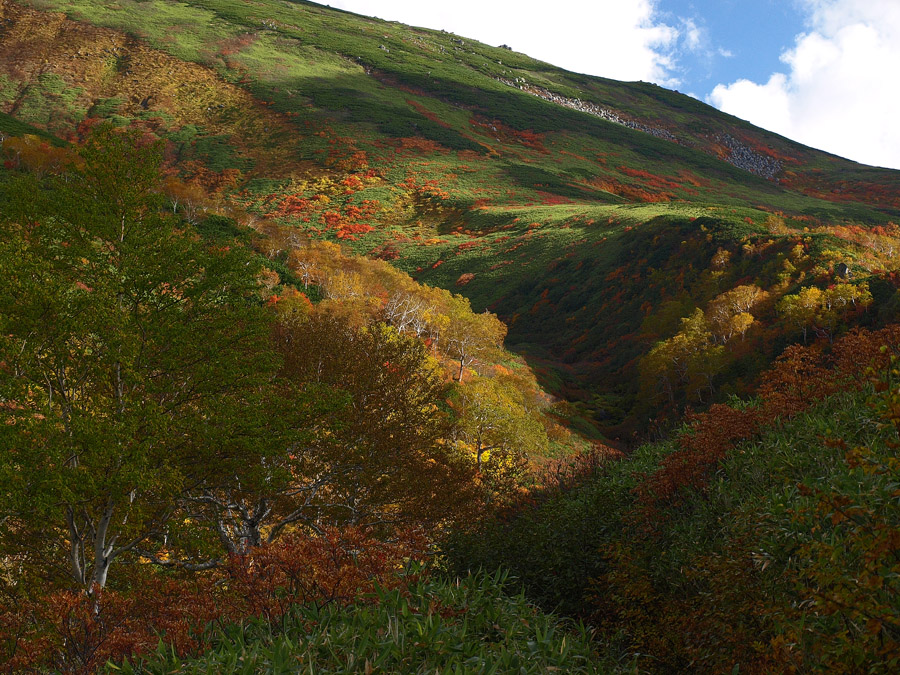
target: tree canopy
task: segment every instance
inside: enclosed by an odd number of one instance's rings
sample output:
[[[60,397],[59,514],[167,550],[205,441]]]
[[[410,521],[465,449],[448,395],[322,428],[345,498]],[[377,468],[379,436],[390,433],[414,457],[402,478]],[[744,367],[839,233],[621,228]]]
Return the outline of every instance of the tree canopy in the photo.
[[[68,561],[62,571],[85,589],[106,584],[111,562],[155,533],[172,513],[173,496],[229,466],[251,448],[263,448],[265,443],[246,443],[248,436],[262,440],[266,424],[260,417],[259,390],[279,364],[266,339],[269,321],[254,295],[255,283],[251,256],[238,246],[208,250],[159,211],[160,146],[141,143],[137,135],[102,126],[61,171],[42,180],[25,174],[10,186],[0,245],[0,365],[0,445],[9,450],[0,456],[0,507],[11,526],[3,529],[4,545],[25,557]]]

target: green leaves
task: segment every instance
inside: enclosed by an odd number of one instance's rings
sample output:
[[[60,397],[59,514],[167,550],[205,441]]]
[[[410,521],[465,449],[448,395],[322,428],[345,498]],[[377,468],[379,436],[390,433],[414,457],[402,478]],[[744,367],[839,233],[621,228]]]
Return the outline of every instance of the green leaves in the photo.
[[[4,532],[4,551],[18,551],[32,534],[55,543],[52,558],[72,559],[70,574],[86,588],[105,581],[110,562],[160,528],[183,489],[213,475],[227,475],[230,465],[267,446],[246,441],[261,434],[259,387],[273,375],[278,362],[268,345],[268,319],[255,300],[254,264],[243,249],[205,251],[158,211],[159,147],[142,145],[137,133],[123,133],[100,126],[65,173],[39,181],[26,175],[9,193],[15,205],[1,224],[0,269],[8,281],[0,291],[0,360],[5,364],[0,381],[0,445],[11,450],[0,458],[0,489],[5,512],[22,524],[17,533]]]
[[[503,591],[508,579],[503,573],[473,575],[459,580],[437,579],[416,583],[404,591],[380,589],[354,606],[296,607],[283,623],[282,631],[260,621],[216,629],[216,649],[194,660],[181,660],[162,647],[145,663],[114,668],[126,673],[236,674],[265,672],[364,673],[387,672],[420,673],[590,673],[599,672],[592,653],[589,635],[584,627],[561,624],[556,618],[536,610],[520,595],[511,597]]]

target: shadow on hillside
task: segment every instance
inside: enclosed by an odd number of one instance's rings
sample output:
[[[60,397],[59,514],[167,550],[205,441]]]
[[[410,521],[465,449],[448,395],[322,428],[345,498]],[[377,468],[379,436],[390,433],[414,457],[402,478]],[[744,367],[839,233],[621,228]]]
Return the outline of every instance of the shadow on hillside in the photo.
[[[698,151],[647,134],[551,103],[515,89],[501,90],[485,89],[427,75],[394,71],[386,74],[387,79],[398,82],[393,86],[364,73],[327,78],[289,77],[256,84],[253,92],[259,97],[274,101],[274,111],[296,112],[298,99],[285,97],[284,91],[293,91],[310,102],[316,109],[304,108],[303,115],[319,119],[332,119],[349,124],[373,125],[379,133],[392,138],[418,136],[438,143],[452,150],[485,151],[482,146],[468,137],[469,129],[459,130],[444,120],[427,118],[405,102],[412,97],[433,99],[491,120],[497,120],[515,129],[542,133],[555,132],[587,135],[600,139],[605,144],[615,144],[647,160],[676,164],[705,176],[743,184],[763,192],[781,192],[776,185]],[[569,189],[565,196],[582,197],[596,195],[577,189]]]

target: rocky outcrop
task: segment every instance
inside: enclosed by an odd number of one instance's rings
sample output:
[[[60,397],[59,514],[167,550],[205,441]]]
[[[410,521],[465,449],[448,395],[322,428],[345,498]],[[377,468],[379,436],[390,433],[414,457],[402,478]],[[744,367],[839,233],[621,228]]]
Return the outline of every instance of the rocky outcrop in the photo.
[[[628,118],[613,110],[589,101],[562,96],[544,88],[527,83],[522,77],[512,80],[497,78],[502,83],[538,97],[551,103],[596,116],[610,122],[618,124],[673,142],[680,142],[668,129],[653,126]],[[729,134],[720,134],[714,141],[728,149],[729,153],[724,159],[733,165],[739,168],[772,181],[776,181],[783,168],[782,162],[772,157],[756,151]]]
[[[592,102],[574,98],[565,97],[540,87],[526,83],[523,78],[518,78],[514,81],[501,78],[496,78],[502,83],[538,97],[555,104],[599,117],[607,121],[622,125],[632,129],[638,130],[669,141],[677,141],[672,133],[665,129],[644,124],[627,118],[612,110],[598,105]]]
[[[773,157],[757,152],[729,134],[720,134],[716,140],[730,150],[729,156],[725,158],[732,165],[769,180],[776,180],[777,175],[782,171],[783,167],[782,163]]]

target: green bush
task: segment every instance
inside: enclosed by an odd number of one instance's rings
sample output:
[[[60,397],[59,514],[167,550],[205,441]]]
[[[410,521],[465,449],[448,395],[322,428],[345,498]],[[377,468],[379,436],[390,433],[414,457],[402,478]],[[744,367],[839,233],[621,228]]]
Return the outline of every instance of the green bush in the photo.
[[[897,451],[900,420],[900,369],[895,368],[875,387],[839,392],[788,421],[780,421],[762,431],[759,437],[728,450],[703,487],[687,487],[660,508],[648,511],[639,498],[640,486],[678,446],[671,443],[642,447],[627,458],[596,471],[579,485],[523,506],[512,516],[494,518],[468,533],[454,535],[444,551],[452,571],[475,567],[510,569],[529,597],[544,606],[589,619],[607,641],[618,635],[631,653],[650,655],[641,665],[654,672],[723,672],[734,667],[766,670],[787,663],[803,672],[895,672],[900,659],[897,563],[900,554]]]
[[[296,606],[278,627],[258,621],[214,628],[214,649],[198,658],[181,660],[162,644],[155,655],[140,663],[109,667],[113,672],[165,674],[312,673],[550,673],[600,673],[585,627],[565,624],[531,606],[522,595],[509,596],[504,591],[506,576],[481,574],[457,580],[436,579],[415,583],[406,590],[382,590],[352,606]]]

